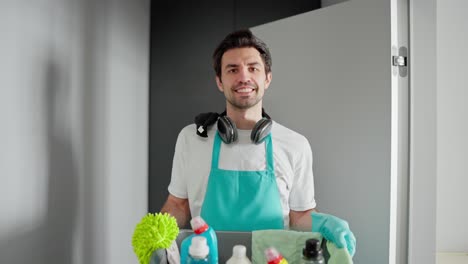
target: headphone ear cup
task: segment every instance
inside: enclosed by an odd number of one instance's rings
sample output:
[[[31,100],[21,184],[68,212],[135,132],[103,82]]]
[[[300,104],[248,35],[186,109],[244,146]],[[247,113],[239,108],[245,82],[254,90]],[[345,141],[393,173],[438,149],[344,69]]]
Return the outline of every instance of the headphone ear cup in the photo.
[[[253,143],[258,144],[262,143],[271,131],[272,124],[272,120],[267,118],[263,118],[257,122],[254,127],[251,133],[251,139]]]
[[[223,141],[224,143],[229,144],[237,140],[238,135],[237,134],[237,129],[235,124],[229,117],[225,116],[221,116],[218,120],[217,125],[218,129],[218,133]]]

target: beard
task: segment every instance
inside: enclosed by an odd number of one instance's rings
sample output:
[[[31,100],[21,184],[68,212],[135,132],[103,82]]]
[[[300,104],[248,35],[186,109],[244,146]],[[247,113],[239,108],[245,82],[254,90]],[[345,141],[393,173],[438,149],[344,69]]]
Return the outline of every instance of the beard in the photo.
[[[227,100],[229,104],[238,109],[239,109],[243,110],[248,109],[258,104],[262,99],[262,97],[260,96],[258,96],[254,98],[244,99],[239,99],[227,97],[226,100]]]

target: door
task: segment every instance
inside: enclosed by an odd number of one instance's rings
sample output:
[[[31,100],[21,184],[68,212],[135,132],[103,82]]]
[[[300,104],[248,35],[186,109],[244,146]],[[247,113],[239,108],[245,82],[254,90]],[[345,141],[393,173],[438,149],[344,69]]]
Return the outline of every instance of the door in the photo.
[[[333,214],[348,220],[357,240],[357,252],[354,259],[355,263],[407,263],[407,223],[408,97],[408,73],[405,66],[393,66],[392,56],[407,55],[407,2],[395,0],[352,0],[252,28],[253,32],[267,43],[272,54],[273,62],[272,70],[273,76],[272,83],[264,98],[264,106],[274,120],[306,136],[310,142],[314,156],[315,195],[319,211]]]

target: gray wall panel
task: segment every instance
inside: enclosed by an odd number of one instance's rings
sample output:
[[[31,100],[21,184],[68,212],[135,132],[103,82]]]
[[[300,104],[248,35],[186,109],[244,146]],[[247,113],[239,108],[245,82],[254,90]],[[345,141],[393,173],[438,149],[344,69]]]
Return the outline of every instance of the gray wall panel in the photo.
[[[360,1],[356,0],[309,12],[305,14],[255,27],[253,31],[270,45],[273,58],[273,76],[272,83],[265,96],[264,106],[277,121],[305,135],[310,141],[314,155],[314,169],[316,198],[319,210],[336,215],[348,221],[358,241],[355,263],[388,263],[389,258],[391,135],[391,121],[390,8],[389,1]]]

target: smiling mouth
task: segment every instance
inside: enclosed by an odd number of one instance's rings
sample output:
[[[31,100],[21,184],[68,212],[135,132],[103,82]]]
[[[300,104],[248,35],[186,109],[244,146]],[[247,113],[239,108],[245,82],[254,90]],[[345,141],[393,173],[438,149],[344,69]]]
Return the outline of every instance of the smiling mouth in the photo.
[[[241,85],[237,87],[233,90],[237,93],[243,94],[247,94],[252,92],[256,90],[256,87],[255,87],[248,85]]]
[[[254,91],[256,89],[252,88],[243,88],[239,89],[236,89],[235,92],[238,93],[249,93]]]

